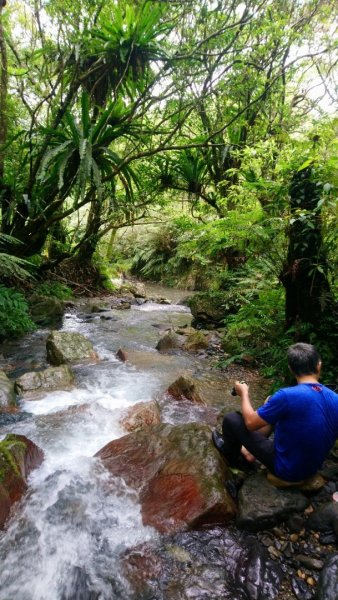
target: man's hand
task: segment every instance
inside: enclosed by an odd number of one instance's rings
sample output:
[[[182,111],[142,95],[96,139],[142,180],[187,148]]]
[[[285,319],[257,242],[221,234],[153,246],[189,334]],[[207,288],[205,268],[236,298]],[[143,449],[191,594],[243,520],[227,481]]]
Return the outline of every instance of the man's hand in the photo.
[[[246,393],[248,394],[249,389],[248,385],[244,382],[236,381],[234,385],[234,388],[238,396],[242,397],[243,394]]]
[[[236,381],[234,385],[234,389],[240,398],[241,402],[241,406],[243,418],[246,426],[249,431],[253,431],[261,428],[267,425],[267,422],[262,419],[252,407],[249,395],[249,389],[248,385],[244,382]]]

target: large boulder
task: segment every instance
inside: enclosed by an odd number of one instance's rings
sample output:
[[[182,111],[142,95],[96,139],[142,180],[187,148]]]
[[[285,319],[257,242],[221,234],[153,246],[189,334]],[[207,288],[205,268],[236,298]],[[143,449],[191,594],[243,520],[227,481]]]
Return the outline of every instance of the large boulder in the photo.
[[[231,291],[216,291],[214,292],[202,292],[194,294],[188,301],[188,305],[194,318],[193,325],[212,326],[218,326],[222,325],[224,320],[228,314],[234,314],[239,310],[240,306],[239,296]]]
[[[36,372],[29,372],[16,379],[15,384],[15,388],[19,396],[27,398],[34,397],[47,392],[55,390],[67,390],[72,388],[74,381],[74,375],[69,366],[65,365],[62,365],[57,367],[50,367],[42,371]]]
[[[10,513],[11,508],[14,502],[18,501],[27,490],[27,479],[31,471],[36,468],[42,463],[44,456],[42,450],[26,437],[21,435],[9,434],[0,444],[0,527],[2,529]]]
[[[104,465],[113,476],[122,477],[128,485],[139,492],[142,512],[143,524],[155,527],[161,532],[170,532],[213,524],[224,524],[235,516],[236,508],[233,500],[224,488],[224,479],[230,475],[225,462],[212,445],[209,426],[194,423],[174,426],[164,424],[150,427],[138,432],[130,434],[109,443],[96,454],[102,461]]]
[[[121,418],[120,423],[125,430],[129,432],[138,431],[152,425],[158,425],[161,421],[161,417],[159,407],[156,401],[151,401],[149,402],[140,402],[129,408],[125,415]]]
[[[178,401],[184,400],[188,400],[194,403],[201,404],[205,405],[206,403],[199,390],[198,384],[195,380],[190,377],[186,375],[181,375],[168,387],[167,393]]]
[[[245,480],[239,492],[239,511],[237,521],[238,527],[249,531],[258,531],[272,527],[289,517],[292,513],[304,511],[309,504],[309,500],[299,491],[295,489],[289,490],[280,490],[273,486],[267,479],[265,473],[256,473]]]
[[[91,342],[86,337],[79,333],[75,332],[68,332],[52,331],[49,335],[46,342],[47,354],[47,359],[50,364],[58,366],[64,364],[68,364],[86,361],[97,361],[98,357]]]
[[[0,371],[0,412],[5,412],[10,411],[16,408],[17,404],[16,396],[14,388],[14,382],[9,379],[4,371]]]
[[[42,296],[35,294],[29,298],[30,312],[32,320],[39,325],[45,326],[54,325],[61,322],[65,309],[64,302],[54,297]]]

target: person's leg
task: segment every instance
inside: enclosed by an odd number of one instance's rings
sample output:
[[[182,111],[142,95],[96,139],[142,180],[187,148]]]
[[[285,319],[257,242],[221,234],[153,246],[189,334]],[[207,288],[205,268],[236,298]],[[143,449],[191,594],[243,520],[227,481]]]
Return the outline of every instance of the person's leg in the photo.
[[[241,451],[242,446],[264,465],[274,474],[274,451],[273,442],[264,435],[258,431],[249,431],[246,427],[242,415],[236,412],[226,414],[222,425],[224,445],[223,452],[230,462],[236,461]]]
[[[246,446],[242,446],[241,451],[241,453],[246,460],[251,463],[253,463],[256,459],[257,458],[244,447]],[[266,425],[255,431],[265,436],[267,438],[269,437],[273,430],[272,426],[270,425]]]

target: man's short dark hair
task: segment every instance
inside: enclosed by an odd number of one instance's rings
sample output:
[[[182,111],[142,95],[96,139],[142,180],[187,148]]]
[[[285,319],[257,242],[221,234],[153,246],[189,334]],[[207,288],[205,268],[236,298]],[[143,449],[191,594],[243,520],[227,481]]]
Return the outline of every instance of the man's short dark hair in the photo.
[[[318,364],[321,360],[317,351],[313,345],[305,343],[297,343],[289,347],[287,354],[288,363],[292,372],[297,376],[316,374],[318,369]]]

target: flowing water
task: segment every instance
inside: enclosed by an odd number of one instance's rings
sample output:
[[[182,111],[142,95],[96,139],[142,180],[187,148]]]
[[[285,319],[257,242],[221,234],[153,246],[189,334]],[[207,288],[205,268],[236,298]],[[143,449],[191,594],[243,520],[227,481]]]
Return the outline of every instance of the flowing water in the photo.
[[[189,324],[192,316],[185,306],[148,304],[123,311],[114,310],[109,313],[111,320],[97,316],[89,321],[78,313],[65,315],[62,330],[79,332],[90,338],[101,359],[99,364],[75,367],[77,386],[74,390],[49,393],[43,398],[22,402],[23,419],[0,428],[1,438],[10,432],[25,435],[43,449],[45,456],[43,464],[31,474],[28,494],[21,501],[7,527],[0,537],[0,600],[125,600],[133,596],[119,568],[119,558],[128,549],[148,541],[156,541],[159,535],[151,528],[143,526],[137,496],[122,481],[112,480],[94,454],[108,442],[125,434],[118,422],[125,409],[138,402],[150,400],[160,395],[179,373],[185,369],[198,376],[209,373],[202,359],[182,353],[175,355],[161,355],[154,349],[161,333],[167,328]],[[41,330],[17,343],[8,344],[4,350],[7,363],[12,364],[14,375],[45,365],[45,341],[48,331]],[[123,363],[116,359],[115,353],[121,346],[129,353],[130,361]],[[182,416],[167,408],[165,421],[179,422]],[[193,420],[197,414],[185,409],[184,420]],[[224,398],[224,379],[218,382],[218,390]]]

